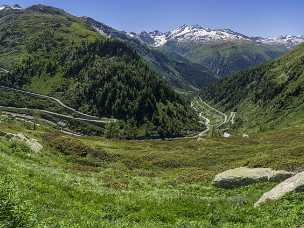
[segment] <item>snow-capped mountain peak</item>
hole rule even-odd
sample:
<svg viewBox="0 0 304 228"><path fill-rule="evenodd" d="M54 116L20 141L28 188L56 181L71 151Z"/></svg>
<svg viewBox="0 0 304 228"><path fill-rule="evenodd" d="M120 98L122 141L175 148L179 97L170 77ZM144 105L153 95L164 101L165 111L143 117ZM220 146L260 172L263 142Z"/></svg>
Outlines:
<svg viewBox="0 0 304 228"><path fill-rule="evenodd" d="M158 47L163 45L170 41L176 41L180 42L187 41L202 42L206 42L220 40L245 40L250 39L246 36L235 32L229 29L214 29L206 28L202 26L198 25L182 25L170 31L163 33L156 31L148 33L147 32L143 32L137 35L140 39L145 38L142 40L147 40L148 36L153 40L152 46Z"/></svg>
<svg viewBox="0 0 304 228"><path fill-rule="evenodd" d="M205 27L198 25L183 25L164 33L159 31L147 32L142 32L138 34L132 32L132 37L135 37L144 43L154 47L159 47L165 45L168 41L183 42L194 42L207 43L217 41L232 41L239 40L250 41L262 44L273 45L281 45L286 47L291 48L303 42L304 42L304 36L295 36L287 35L274 38L252 37L247 36L229 29L213 29Z"/></svg>
<svg viewBox="0 0 304 228"><path fill-rule="evenodd" d="M0 5L0 11L5 10L22 10L22 7L20 5L16 4L14 5L10 6L12 5Z"/></svg>
<svg viewBox="0 0 304 228"><path fill-rule="evenodd" d="M272 45L282 45L288 47L286 48L291 48L299 44L304 42L304 36L302 35L303 36L285 35L281 35L283 36L275 37L271 37L265 38L259 37L255 38L255 41L260 43Z"/></svg>

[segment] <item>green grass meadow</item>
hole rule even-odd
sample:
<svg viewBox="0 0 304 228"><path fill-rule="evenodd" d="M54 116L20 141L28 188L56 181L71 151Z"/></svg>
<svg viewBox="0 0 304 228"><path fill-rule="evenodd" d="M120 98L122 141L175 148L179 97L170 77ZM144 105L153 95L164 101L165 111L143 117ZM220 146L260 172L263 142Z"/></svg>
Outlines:
<svg viewBox="0 0 304 228"><path fill-rule="evenodd" d="M81 137L76 138L64 135L43 124L34 131L31 124L1 116L0 131L16 133L21 132L30 137L38 139L45 147L40 153L35 153L22 144L8 141L2 137L0 141L0 218L2 227L300 227L304 222L304 195L300 193L293 193L279 201L253 209L254 202L266 191L270 190L277 183L258 183L253 185L230 190L216 188L211 183L214 175L227 169L243 166L258 167L270 167L278 169L299 170L303 167L304 157L303 129L290 129L262 134L245 139L236 136L230 139L214 138L206 138L199 142L194 139L188 139L169 141L138 141L110 140L98 137Z"/></svg>

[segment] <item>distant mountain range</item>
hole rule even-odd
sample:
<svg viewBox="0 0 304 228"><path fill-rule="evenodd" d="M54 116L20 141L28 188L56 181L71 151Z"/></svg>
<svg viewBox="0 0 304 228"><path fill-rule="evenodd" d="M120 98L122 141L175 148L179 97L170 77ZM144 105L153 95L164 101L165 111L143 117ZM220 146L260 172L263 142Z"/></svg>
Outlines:
<svg viewBox="0 0 304 228"><path fill-rule="evenodd" d="M106 34L112 37L118 37L130 40L131 39L139 41L140 44L150 47L150 50L156 51L171 60L175 57L178 57L177 62L183 60L183 62L187 62L188 70L182 73L174 66L175 72L179 72L179 77L186 81L181 84L190 84L196 88L206 86L216 78L220 78L241 70L245 70L255 66L280 57L290 49L304 41L304 36L282 36L275 38L251 37L242 34L228 29L212 29L203 27L199 25L184 25L170 31L166 32L155 31L151 32L132 33L114 31L107 26L104 25L97 28L99 32ZM157 67L161 75L167 75L163 78L170 78L169 82L176 81L176 73L170 72L168 77L168 70L161 69ZM164 65L163 58L161 59L162 63L156 63L150 59L150 61L159 66ZM195 70L188 64L190 63L195 64ZM195 74L190 76L188 72L195 72ZM178 83L170 84L179 87ZM201 70L205 74L200 74ZM189 77L192 79L189 82Z"/></svg>
<svg viewBox="0 0 304 228"><path fill-rule="evenodd" d="M281 36L273 38L269 38L255 37L250 39L257 41L256 42L273 45L283 45L287 47L288 48L292 48L297 45L304 42L304 36L284 35Z"/></svg>
<svg viewBox="0 0 304 228"><path fill-rule="evenodd" d="M179 54L175 52L158 50L151 47L137 38L123 31L119 31L103 23L97 21L89 17L82 17L82 21L83 20L90 25L97 31L101 34L113 38L118 39L126 43L137 51L149 64L153 69L174 87L178 89L187 90L197 90L208 85L218 79L208 68L198 63L194 63L188 59Z"/></svg>
<svg viewBox="0 0 304 228"><path fill-rule="evenodd" d="M304 36L283 36L276 38L250 37L228 29L212 29L197 25L184 25L167 32L161 32L157 31L151 32L131 33L117 30L103 23L88 17L79 18L86 23L102 35L122 41L134 49L150 66L161 77L167 81L176 89L183 91L196 91L206 86L220 78L242 70L246 70L257 65L273 60L281 56L296 45L304 41ZM0 7L0 14L8 10L15 11L24 10L18 5L4 5Z"/></svg>
<svg viewBox="0 0 304 228"><path fill-rule="evenodd" d="M285 53L290 49L303 42L304 42L304 36L296 36L288 35L275 38L252 37L227 29L212 29L203 27L199 25L184 25L167 32L159 32L159 31L135 33L127 33L150 47L163 52L173 52L185 58L194 63L199 64L205 67L210 71L218 78L224 77L238 71L246 70L257 65L270 61L279 57Z"/></svg>
<svg viewBox="0 0 304 228"><path fill-rule="evenodd" d="M1 5L0 7L0 11L5 10L22 10L22 7L20 5L16 4L14 5Z"/></svg>
<svg viewBox="0 0 304 228"><path fill-rule="evenodd" d="M167 32L152 31L154 32L142 32L138 34L136 33L129 33L130 36L135 37L145 43L150 45L154 47L160 47L171 41L182 42L196 42L205 43L217 41L250 41L263 44L278 45L282 45L291 48L303 42L304 42L304 36L297 36L289 35L281 36L273 38L255 37L250 37L237 32L235 32L229 29L212 29L203 27L199 25L183 25Z"/></svg>

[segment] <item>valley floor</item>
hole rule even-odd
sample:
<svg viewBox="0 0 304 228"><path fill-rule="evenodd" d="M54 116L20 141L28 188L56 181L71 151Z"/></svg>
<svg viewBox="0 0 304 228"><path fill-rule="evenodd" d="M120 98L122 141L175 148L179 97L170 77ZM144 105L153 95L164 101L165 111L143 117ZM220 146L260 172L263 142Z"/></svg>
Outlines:
<svg viewBox="0 0 304 228"><path fill-rule="evenodd" d="M227 169L243 166L256 167L266 167L296 171L303 169L304 155L304 128L285 129L251 136L248 140L240 137L224 138L205 138L200 141L193 139L184 139L172 141L137 141L109 140L98 137L75 137L64 135L43 124L34 130L32 124L1 116L0 121L0 131L16 133L21 132L30 137L38 139L45 147L41 152L35 153L22 144L10 142L3 138L0 141L0 218L4 227L28 226L33 227L200 227L300 227L304 222L304 193L293 193L279 201L253 209L254 202L266 191L270 190L276 183L260 183L245 187L229 190L220 189L212 186L211 181L216 174Z"/></svg>

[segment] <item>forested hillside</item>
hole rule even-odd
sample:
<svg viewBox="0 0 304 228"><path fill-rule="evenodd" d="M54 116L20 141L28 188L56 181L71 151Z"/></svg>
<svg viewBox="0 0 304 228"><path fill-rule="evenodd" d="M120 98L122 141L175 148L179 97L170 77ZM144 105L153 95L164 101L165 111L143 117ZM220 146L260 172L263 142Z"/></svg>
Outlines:
<svg viewBox="0 0 304 228"><path fill-rule="evenodd" d="M126 121L133 127L143 126L149 132L156 132L163 136L175 136L196 127L196 118L189 105L160 79L158 75L153 71L149 67L135 51L122 42L107 38L102 36L81 20L58 9L41 5L36 5L25 10L19 11L11 10L1 13L0 32L1 36L0 51L0 65L9 69L12 73L2 75L0 81L3 84L57 97L64 100L68 104L84 112L101 116L114 117ZM12 53L9 59L6 58L8 52Z"/></svg>
<svg viewBox="0 0 304 228"><path fill-rule="evenodd" d="M251 69L250 68L274 59L279 57L287 52L287 48L283 46L268 45L255 43L251 41L216 41L207 43L191 42L173 42L171 41L159 49L164 50L170 50L177 53L193 62L204 66L216 75L223 77L239 71Z"/></svg>
<svg viewBox="0 0 304 228"><path fill-rule="evenodd" d="M141 56L142 56L151 67L155 71L172 86L180 90L180 89L188 91L199 90L199 88L205 87L217 79L213 73L208 69L204 66L190 61L175 52L168 51L170 50L162 51L150 47L144 43L137 39L129 35L125 32L122 32L95 20L91 18L87 17L80 18L87 23L100 33L116 39L118 39L124 42L133 48Z"/></svg>
<svg viewBox="0 0 304 228"><path fill-rule="evenodd" d="M245 72L241 72L214 84L202 92L203 97L211 101L216 104L225 111L230 110L237 111L239 118L239 125L243 128L259 130L263 130L277 127L294 125L303 123L304 109L304 45L300 45L283 57L278 60Z"/></svg>

